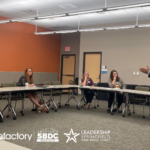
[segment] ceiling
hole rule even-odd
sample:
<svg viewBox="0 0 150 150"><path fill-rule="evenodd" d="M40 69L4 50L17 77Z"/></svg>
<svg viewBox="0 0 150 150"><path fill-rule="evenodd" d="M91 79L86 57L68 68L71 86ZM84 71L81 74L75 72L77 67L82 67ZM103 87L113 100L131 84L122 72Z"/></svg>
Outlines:
<svg viewBox="0 0 150 150"><path fill-rule="evenodd" d="M91 10L95 9L104 8L105 6L105 0L0 0L0 16L13 19L20 18L25 18L36 17L37 15L37 9L38 11L38 16L52 15L57 14L61 14L73 12L77 12ZM80 28L87 28L93 26L102 26L102 27L119 24L124 24L122 25L131 24L136 24L137 10L139 14L139 23L148 22L150 23L150 7L142 7L138 8L126 9L111 11L107 12L109 11L98 13L94 13L77 16L72 16L55 18L32 21L30 21L26 22L35 25L37 22L37 25L43 27L54 30L77 29L78 27L78 22L80 19ZM112 7L128 5L135 4L150 2L150 0L107 0L107 5L106 7Z"/></svg>

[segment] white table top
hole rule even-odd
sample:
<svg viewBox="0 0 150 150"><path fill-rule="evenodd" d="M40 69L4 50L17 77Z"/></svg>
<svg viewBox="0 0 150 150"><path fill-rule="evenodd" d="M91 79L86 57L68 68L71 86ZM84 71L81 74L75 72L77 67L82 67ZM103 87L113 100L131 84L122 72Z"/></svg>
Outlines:
<svg viewBox="0 0 150 150"><path fill-rule="evenodd" d="M23 91L27 91L38 90L53 89L62 89L73 88L77 88L80 86L76 85L56 85L52 86L47 86L46 88L41 86L42 87L35 87L37 86L33 87L24 87L26 86L20 87L22 86L18 87L6 87L0 88L0 92L3 93L4 92L8 92Z"/></svg>
<svg viewBox="0 0 150 150"><path fill-rule="evenodd" d="M74 88L79 88L81 86L77 85L51 85L53 86L48 86L44 89L61 89Z"/></svg>
<svg viewBox="0 0 150 150"><path fill-rule="evenodd" d="M44 88L40 87L2 87L4 88L0 88L0 92L2 93L3 92L8 92L21 91L26 91L30 90L28 91L33 90L41 90Z"/></svg>
<svg viewBox="0 0 150 150"><path fill-rule="evenodd" d="M87 89L91 89L101 91L108 91L108 92L112 91L117 92L121 91L127 93L137 94L144 95L150 95L150 92L142 91L133 90L125 89L114 88L98 87L88 86L72 85L54 85L50 86L45 87L47 88L43 87L45 88L41 87L8 87L0 88L0 91L1 93L6 92L24 91L40 90L51 89L63 89L74 88Z"/></svg>
<svg viewBox="0 0 150 150"><path fill-rule="evenodd" d="M95 90L108 91L121 92L119 91L126 93L136 94L143 95L149 95L150 97L150 92L144 91L133 90L127 89L111 88L102 87L98 87L86 86L80 86L81 89L91 89Z"/></svg>

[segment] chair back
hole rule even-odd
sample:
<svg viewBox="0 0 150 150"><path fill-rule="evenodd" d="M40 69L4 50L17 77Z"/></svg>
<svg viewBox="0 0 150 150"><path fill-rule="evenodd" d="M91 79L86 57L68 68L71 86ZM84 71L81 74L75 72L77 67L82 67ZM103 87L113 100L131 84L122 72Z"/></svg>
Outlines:
<svg viewBox="0 0 150 150"><path fill-rule="evenodd" d="M69 80L68 84L73 85L76 83L72 80Z"/></svg>
<svg viewBox="0 0 150 150"><path fill-rule="evenodd" d="M61 82L59 81L54 81L53 80L52 85L61 85Z"/></svg>
<svg viewBox="0 0 150 150"><path fill-rule="evenodd" d="M50 82L43 82L43 85L52 85L52 82L48 81Z"/></svg>
<svg viewBox="0 0 150 150"><path fill-rule="evenodd" d="M1 83L1 86L4 87L16 87L16 83Z"/></svg>

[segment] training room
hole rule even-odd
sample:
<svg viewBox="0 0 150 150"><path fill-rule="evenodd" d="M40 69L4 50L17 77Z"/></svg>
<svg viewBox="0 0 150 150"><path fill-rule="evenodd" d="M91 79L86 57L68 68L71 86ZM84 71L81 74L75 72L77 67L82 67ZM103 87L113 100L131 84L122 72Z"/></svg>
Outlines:
<svg viewBox="0 0 150 150"><path fill-rule="evenodd" d="M150 0L0 0L0 150L150 150L150 46Z"/></svg>

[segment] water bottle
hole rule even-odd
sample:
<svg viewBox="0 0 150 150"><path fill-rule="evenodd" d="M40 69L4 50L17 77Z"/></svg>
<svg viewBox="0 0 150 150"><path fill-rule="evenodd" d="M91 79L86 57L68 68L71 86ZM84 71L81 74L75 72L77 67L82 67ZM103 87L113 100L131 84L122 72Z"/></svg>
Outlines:
<svg viewBox="0 0 150 150"><path fill-rule="evenodd" d="M81 87L81 81L80 79L79 84Z"/></svg>

